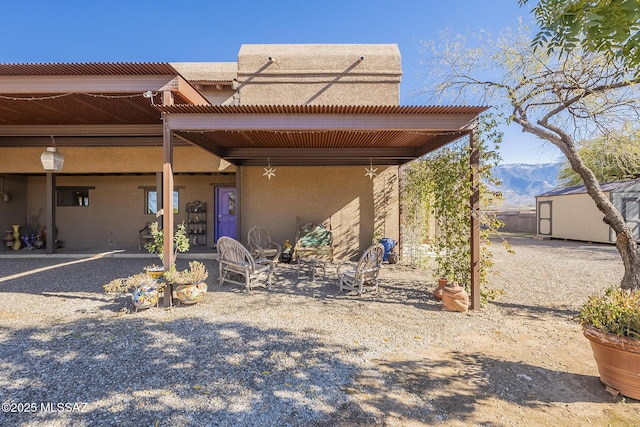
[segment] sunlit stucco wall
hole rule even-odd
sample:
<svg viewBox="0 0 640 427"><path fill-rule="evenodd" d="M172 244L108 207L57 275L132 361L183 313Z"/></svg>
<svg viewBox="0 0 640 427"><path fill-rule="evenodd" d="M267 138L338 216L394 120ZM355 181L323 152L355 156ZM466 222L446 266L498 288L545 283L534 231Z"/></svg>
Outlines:
<svg viewBox="0 0 640 427"><path fill-rule="evenodd" d="M394 44L304 44L286 45L251 44L241 46L238 56L238 77L239 103L244 105L268 104L273 105L398 105L400 100L401 62L399 48Z"/></svg>
<svg viewBox="0 0 640 427"><path fill-rule="evenodd" d="M241 228L242 240L246 243L246 234L251 227L258 225L269 230L274 240L281 243L286 239L295 242L297 223L319 222L331 226L334 235L335 259L347 259L356 257L370 245L374 236L398 239L398 167L378 167L378 175L372 180L365 176L365 168L361 166L333 166L329 167L276 167L276 176L269 179L263 175L265 169L258 167L241 167Z"/></svg>
<svg viewBox="0 0 640 427"><path fill-rule="evenodd" d="M137 147L133 146L101 147L64 147L58 147L59 152L64 155L64 165L61 174L88 173L132 173L161 172L163 163L162 146L153 146ZM42 147L0 147L0 173L44 173L40 159L40 155L46 149ZM219 172L220 158L199 147L182 145L174 147L174 172ZM236 168L232 165L223 170L225 172L234 172Z"/></svg>

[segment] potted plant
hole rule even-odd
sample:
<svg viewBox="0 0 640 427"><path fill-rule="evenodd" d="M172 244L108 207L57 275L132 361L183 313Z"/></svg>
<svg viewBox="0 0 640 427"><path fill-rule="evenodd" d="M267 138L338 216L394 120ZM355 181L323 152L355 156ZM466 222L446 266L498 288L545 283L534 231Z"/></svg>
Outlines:
<svg viewBox="0 0 640 427"><path fill-rule="evenodd" d="M582 305L579 312L578 319L583 328L583 334L590 342L602 383L633 399L640 399L640 289L624 289L620 287L611 287L602 294L591 296L586 303Z"/></svg>
<svg viewBox="0 0 640 427"><path fill-rule="evenodd" d="M177 299L185 304L193 304L202 300L207 290L207 286L205 282L208 276L208 272L203 263L196 261L190 261L188 269L180 271L174 268L164 274L165 280L175 286L174 288Z"/></svg>
<svg viewBox="0 0 640 427"><path fill-rule="evenodd" d="M140 273L124 278L117 278L102 286L105 292L109 294L122 295L131 292L133 303L136 309L145 309L157 304L159 293L163 291L164 283L152 278L145 273Z"/></svg>
<svg viewBox="0 0 640 427"><path fill-rule="evenodd" d="M163 230L159 228L158 222L154 222L149 225L150 232L152 239L144 245L149 253L154 253L158 255L162 263L164 263L164 241ZM188 251L190 247L185 225L183 223L178 225L177 229L174 235L174 260L179 253ZM160 278L164 273L164 266L159 266L154 264L145 268L145 271L152 277L156 279Z"/></svg>
<svg viewBox="0 0 640 427"><path fill-rule="evenodd" d="M291 244L289 240L287 239L282 246L283 248L281 256L281 259L283 263L290 263L292 260L292 255L293 255L292 251L293 249Z"/></svg>

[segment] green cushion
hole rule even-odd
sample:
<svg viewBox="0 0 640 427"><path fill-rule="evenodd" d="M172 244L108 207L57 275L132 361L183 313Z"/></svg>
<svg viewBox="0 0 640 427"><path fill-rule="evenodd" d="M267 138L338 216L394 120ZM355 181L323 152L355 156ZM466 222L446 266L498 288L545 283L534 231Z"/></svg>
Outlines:
<svg viewBox="0 0 640 427"><path fill-rule="evenodd" d="M301 237L300 236L299 242L300 246L307 247L305 246L314 247L327 246L331 244L331 232L319 224L311 224L303 228L300 233Z"/></svg>

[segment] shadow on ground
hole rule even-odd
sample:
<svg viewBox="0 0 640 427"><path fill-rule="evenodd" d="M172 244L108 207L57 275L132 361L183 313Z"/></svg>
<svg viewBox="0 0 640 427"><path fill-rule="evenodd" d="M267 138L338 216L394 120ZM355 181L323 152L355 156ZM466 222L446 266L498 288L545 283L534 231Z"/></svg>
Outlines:
<svg viewBox="0 0 640 427"><path fill-rule="evenodd" d="M370 424L407 425L415 421L429 425L504 425L498 420L506 415L511 421L515 420L514 414L501 413L494 405L505 405L514 408L528 408L539 414L540 420L526 418L533 426L544 421L546 408L581 403L615 403L625 399L613 397L606 392L597 377L577 374L544 368L525 363L498 359L483 354L455 352L439 355L431 354L415 360L375 360L375 368L359 371L349 392L354 399L337 412L329 425L365 425ZM626 404L637 406L640 402L629 399ZM625 422L633 423L633 417Z"/></svg>

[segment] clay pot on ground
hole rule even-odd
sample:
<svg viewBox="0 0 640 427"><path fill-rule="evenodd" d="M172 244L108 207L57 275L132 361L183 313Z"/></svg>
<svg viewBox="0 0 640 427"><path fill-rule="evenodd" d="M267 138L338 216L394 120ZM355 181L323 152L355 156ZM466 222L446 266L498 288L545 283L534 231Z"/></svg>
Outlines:
<svg viewBox="0 0 640 427"><path fill-rule="evenodd" d="M618 391L623 395L640 401L640 341L627 337L622 337L609 333L604 333L593 326L583 326L583 334L590 342L600 377L602 383Z"/></svg>
<svg viewBox="0 0 640 427"><path fill-rule="evenodd" d="M444 288L449 280L445 277L441 277L439 278L438 279L438 285L437 289L433 292L434 297L439 300L442 300L444 291Z"/></svg>
<svg viewBox="0 0 640 427"><path fill-rule="evenodd" d="M185 284L177 285L175 289L175 296L181 303L186 304L194 304L202 301L207 290L207 285L204 281L196 284Z"/></svg>
<svg viewBox="0 0 640 427"><path fill-rule="evenodd" d="M464 312L468 311L469 300L468 295L464 287L462 287L456 282L446 285L443 289L443 296L442 301L445 309L449 311Z"/></svg>

